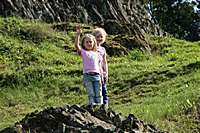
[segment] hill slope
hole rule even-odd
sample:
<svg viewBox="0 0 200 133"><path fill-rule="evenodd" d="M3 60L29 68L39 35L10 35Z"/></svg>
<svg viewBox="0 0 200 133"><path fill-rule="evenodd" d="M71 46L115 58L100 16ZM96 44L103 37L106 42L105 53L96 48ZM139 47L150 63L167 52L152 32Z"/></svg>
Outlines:
<svg viewBox="0 0 200 133"><path fill-rule="evenodd" d="M87 104L87 96L82 84L82 65L81 60L74 50L73 42L74 38L74 26L77 24L69 23L70 30L65 33L54 30L52 25L48 24L15 18L0 18L0 89L0 130L18 121L28 113L37 110L41 110L47 107L54 106L62 106L66 104ZM193 43L166 37L146 36L155 52L149 55L136 48L129 51L128 55L118 56L108 56L109 70L109 82L108 86L110 101L110 105L113 109L126 115L132 113L141 119L160 127L162 129L171 132L199 132L198 123L194 119L198 109L196 105L199 101L200 77L200 42ZM84 32L90 32L93 26L83 25ZM108 35L108 46L112 45L112 40L115 36ZM116 48L114 45L107 50ZM126 44L121 45L126 46Z"/></svg>

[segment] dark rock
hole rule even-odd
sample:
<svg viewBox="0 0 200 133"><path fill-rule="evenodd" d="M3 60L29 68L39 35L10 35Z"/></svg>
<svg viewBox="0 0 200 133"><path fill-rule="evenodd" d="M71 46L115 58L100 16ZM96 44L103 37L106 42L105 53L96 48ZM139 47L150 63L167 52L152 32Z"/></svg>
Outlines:
<svg viewBox="0 0 200 133"><path fill-rule="evenodd" d="M105 20L105 24L104 27L108 34L118 35L119 34L131 34L132 33L129 27L126 25L121 24L119 21L115 20Z"/></svg>
<svg viewBox="0 0 200 133"><path fill-rule="evenodd" d="M157 130L154 126L147 124L146 124L142 121L138 120L133 114L129 114L128 117L123 116L120 114L116 113L110 109L106 110L105 109L100 107L90 108L87 106L72 105L72 106L53 108L48 108L40 112L34 112L26 115L24 119L23 119L19 122L15 123L14 127L7 128L1 131L0 132L3 133L27 132L34 133L44 132L53 133L63 133L67 132L82 133L109 133L114 132L118 133L125 132L151 132L158 133L162 131Z"/></svg>
<svg viewBox="0 0 200 133"><path fill-rule="evenodd" d="M41 1L33 0L13 0L15 1L7 0L0 0L0 15L5 17L10 16L19 16L32 19L37 19L45 21L50 23L55 22L64 22L68 21L69 22L73 21L85 23L91 23L100 27L104 27L109 34L115 34L113 35L120 34L133 35L134 39L131 43L138 45L142 45L144 50L151 52L151 49L145 38L144 33L150 33L156 35L163 35L162 31L149 17L147 12L139 0L73 0L69 1L65 0L45 0ZM120 54L126 54L125 51L121 52Z"/></svg>

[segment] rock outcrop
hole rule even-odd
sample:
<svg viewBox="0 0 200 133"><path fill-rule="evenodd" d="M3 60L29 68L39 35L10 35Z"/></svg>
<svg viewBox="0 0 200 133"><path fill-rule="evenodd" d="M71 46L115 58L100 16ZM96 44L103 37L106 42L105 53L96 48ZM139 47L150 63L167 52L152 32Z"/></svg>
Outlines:
<svg viewBox="0 0 200 133"><path fill-rule="evenodd" d="M118 133L128 132L135 133L161 133L162 131L157 130L153 125L147 124L142 121L137 119L133 114L129 114L128 116L123 116L111 110L106 110L102 108L96 108L92 109L85 106L72 105L72 106L59 107L55 108L48 108L40 112L34 112L27 115L26 115L24 119L17 123L15 123L15 126L11 128L7 128L0 132L5 133L25 132L34 133L43 133L41 132L50 133L104 133L113 133L111 132Z"/></svg>
<svg viewBox="0 0 200 133"><path fill-rule="evenodd" d="M148 43L145 38L144 34L149 33L157 35L162 35L163 33L161 29L156 25L152 22L147 12L139 0L69 0L71 1L65 0L40 0L42 1L34 0L0 0L0 15L5 17L10 16L19 16L32 19L37 19L45 21L50 23L53 22L60 22L73 21L85 23L91 23L98 26L104 27L108 33L116 35L120 34L122 35L126 34L131 36L133 45L135 43L143 46L146 50L151 51L151 49Z"/></svg>

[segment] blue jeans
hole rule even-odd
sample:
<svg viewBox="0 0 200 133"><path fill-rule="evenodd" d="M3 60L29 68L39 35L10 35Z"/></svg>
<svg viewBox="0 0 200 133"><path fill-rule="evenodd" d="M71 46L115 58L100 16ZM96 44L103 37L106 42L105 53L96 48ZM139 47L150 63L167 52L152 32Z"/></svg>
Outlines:
<svg viewBox="0 0 200 133"><path fill-rule="evenodd" d="M88 95L89 101L89 105L96 105L103 104L102 90L101 79L100 75L92 75L84 74L83 77L84 85L86 89Z"/></svg>
<svg viewBox="0 0 200 133"><path fill-rule="evenodd" d="M103 104L108 104L108 101L109 97L108 99L107 86L105 78L104 81L102 85L102 92L103 100Z"/></svg>

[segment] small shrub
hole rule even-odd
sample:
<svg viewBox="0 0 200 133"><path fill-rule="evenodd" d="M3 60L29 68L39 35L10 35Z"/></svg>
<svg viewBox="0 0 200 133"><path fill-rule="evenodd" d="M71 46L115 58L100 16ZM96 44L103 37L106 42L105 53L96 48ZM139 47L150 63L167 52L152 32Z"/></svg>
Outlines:
<svg viewBox="0 0 200 133"><path fill-rule="evenodd" d="M24 40L29 40L35 43L39 43L48 38L51 37L51 33L53 33L53 30L49 25L45 24L35 21L34 22L30 20L26 20L19 18L13 17L9 17L11 18L2 18L2 21L0 21L0 33L4 35L15 36L13 37L18 37Z"/></svg>
<svg viewBox="0 0 200 133"><path fill-rule="evenodd" d="M43 41L44 40L45 40L50 36L48 32L50 32L50 30L49 28L46 32L45 29L47 28L42 28L42 27L38 25L33 25L35 26L25 27L21 28L19 32L19 37L23 39L32 41L33 42L38 44L39 43Z"/></svg>
<svg viewBox="0 0 200 133"><path fill-rule="evenodd" d="M129 54L130 59L133 60L137 61L141 61L145 59L148 59L144 52L138 49L134 49L136 50L131 51Z"/></svg>

